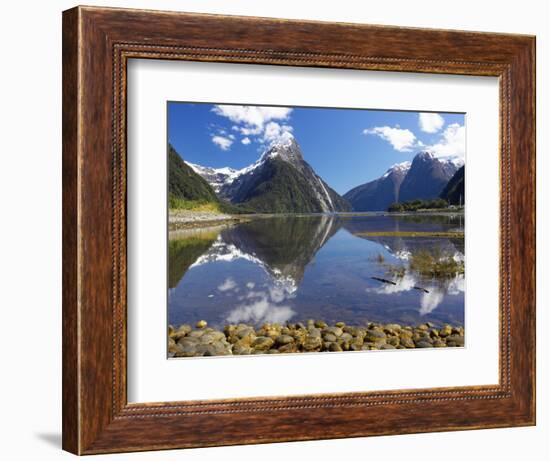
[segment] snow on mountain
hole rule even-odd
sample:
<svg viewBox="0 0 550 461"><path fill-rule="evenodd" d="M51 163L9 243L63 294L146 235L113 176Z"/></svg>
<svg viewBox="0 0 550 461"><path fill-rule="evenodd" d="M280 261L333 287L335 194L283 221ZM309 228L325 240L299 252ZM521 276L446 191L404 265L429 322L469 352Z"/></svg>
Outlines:
<svg viewBox="0 0 550 461"><path fill-rule="evenodd" d="M397 172L401 172L405 173L410 169L412 161L406 161L404 162L398 163L393 165L386 171L382 177L383 178L387 177L391 174Z"/></svg>
<svg viewBox="0 0 550 461"><path fill-rule="evenodd" d="M327 212L344 211L349 209L349 204L327 185L304 159L300 148L294 137L288 136L271 144L256 162L242 169L221 168L217 169L192 164L188 165L212 186L218 196L235 204L248 203L255 209L266 212ZM291 186L296 190L285 190L284 184Z"/></svg>
<svg viewBox="0 0 550 461"><path fill-rule="evenodd" d="M231 184L238 178L251 172L260 166L264 164L267 159L274 158L279 155L282 150L290 146L292 140L284 140L286 141L275 142L271 144L268 150L266 150L258 160L252 164L241 169L234 169L229 167L215 168L207 167L185 161L194 171L205 179L214 189L216 193L219 193L223 187Z"/></svg>

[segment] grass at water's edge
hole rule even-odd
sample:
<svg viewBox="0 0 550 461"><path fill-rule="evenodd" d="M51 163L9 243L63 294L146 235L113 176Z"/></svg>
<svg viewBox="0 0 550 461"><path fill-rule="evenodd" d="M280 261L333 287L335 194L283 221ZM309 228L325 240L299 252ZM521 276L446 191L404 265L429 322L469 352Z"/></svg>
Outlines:
<svg viewBox="0 0 550 461"><path fill-rule="evenodd" d="M223 200L215 201L182 199L171 194L169 195L168 204L169 212L175 212L183 210L185 211L202 212L209 212L223 214L233 214L237 215L246 213L249 214L255 212L241 205L235 205Z"/></svg>

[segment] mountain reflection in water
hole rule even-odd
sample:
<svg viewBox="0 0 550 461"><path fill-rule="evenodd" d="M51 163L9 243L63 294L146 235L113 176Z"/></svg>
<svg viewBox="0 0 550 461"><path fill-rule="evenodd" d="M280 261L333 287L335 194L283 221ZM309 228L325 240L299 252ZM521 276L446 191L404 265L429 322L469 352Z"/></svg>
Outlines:
<svg viewBox="0 0 550 461"><path fill-rule="evenodd" d="M463 231L463 217L458 215L392 216L308 215L297 216L257 217L248 222L231 226L171 232L169 237L168 320L170 324L194 323L202 318L216 327L239 322L259 324L267 322L305 321L310 318L332 322L343 321L349 324L360 324L367 321L412 324L428 321L438 324L464 325L464 274L457 274L449 278L436 278L423 276L410 269L410 260L420 251L434 251L443 257L464 261L464 238L403 237L378 237L364 236L365 232L411 231L436 232ZM403 268L398 276L388 273L388 266ZM382 283L371 277L391 280L394 284Z"/></svg>

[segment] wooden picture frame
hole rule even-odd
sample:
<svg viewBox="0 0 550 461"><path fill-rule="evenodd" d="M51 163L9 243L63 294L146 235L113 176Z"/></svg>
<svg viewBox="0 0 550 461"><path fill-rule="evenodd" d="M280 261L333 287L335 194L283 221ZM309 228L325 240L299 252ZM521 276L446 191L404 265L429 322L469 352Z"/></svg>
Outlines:
<svg viewBox="0 0 550 461"><path fill-rule="evenodd" d="M256 443L532 425L535 421L535 38L530 36L348 24L87 7L76 7L63 13L63 449L76 454L85 454ZM126 62L133 58L226 62L465 75L497 76L500 83L500 250L500 381L498 385L302 396L142 404L128 404L126 396L126 146Z"/></svg>

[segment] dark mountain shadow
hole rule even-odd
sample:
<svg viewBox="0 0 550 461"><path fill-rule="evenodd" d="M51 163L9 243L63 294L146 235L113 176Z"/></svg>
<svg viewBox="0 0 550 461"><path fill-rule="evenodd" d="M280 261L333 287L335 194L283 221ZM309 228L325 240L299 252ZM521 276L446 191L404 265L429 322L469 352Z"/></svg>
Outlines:
<svg viewBox="0 0 550 461"><path fill-rule="evenodd" d="M247 260L262 267L275 281L282 284L291 291L295 290L303 278L306 266L312 261L315 255L338 230L341 226L341 221L335 216L318 215L318 216L261 218L224 229L217 235L209 234L198 237L194 235L169 242L170 288L175 287L191 266L199 266L206 263L220 261L229 262L239 259Z"/></svg>
<svg viewBox="0 0 550 461"><path fill-rule="evenodd" d="M276 279L290 278L295 284L299 284L303 277L305 268L313 259L315 255L338 230L342 226L340 221L337 217L322 215L324 216L290 217L283 217L259 219L225 230L221 237L226 243L234 245L242 251L262 261L269 273Z"/></svg>

